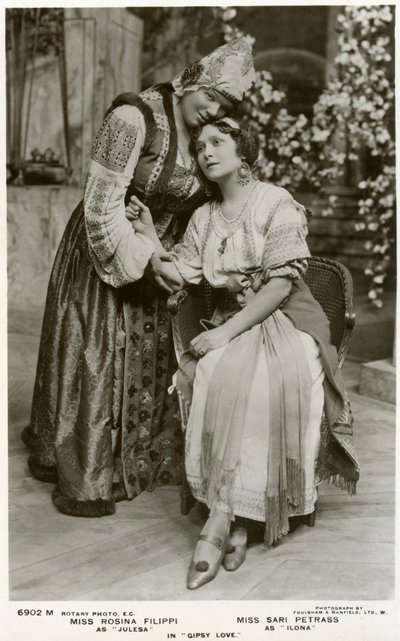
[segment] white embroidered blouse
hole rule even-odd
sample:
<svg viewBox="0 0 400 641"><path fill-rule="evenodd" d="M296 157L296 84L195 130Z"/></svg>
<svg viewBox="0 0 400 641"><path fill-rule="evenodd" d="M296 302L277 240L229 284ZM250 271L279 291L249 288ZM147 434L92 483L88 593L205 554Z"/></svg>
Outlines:
<svg viewBox="0 0 400 641"><path fill-rule="evenodd" d="M124 198L144 144L145 136L145 126L144 119L139 109L130 105L123 105L114 110L104 122L93 144L84 193L85 223L90 253L97 272L101 279L108 284L117 287L139 279L143 272L154 250L153 244L147 239L136 234L125 214Z"/></svg>
<svg viewBox="0 0 400 641"><path fill-rule="evenodd" d="M306 218L304 208L284 189L268 183L259 182L249 200L241 222L232 234L232 225L222 218L218 203L210 202L197 209L191 218L181 243L175 245L172 253L177 269L186 282L193 284L199 284L204 276L213 287L233 289L240 281L244 285L250 275L261 274L265 283L269 278L282 276L294 279L299 278L306 269L310 252L306 242Z"/></svg>
<svg viewBox="0 0 400 641"><path fill-rule="evenodd" d="M150 258L154 251L154 244L141 234L137 234L126 217L124 199L145 144L146 127L143 113L134 105L123 105L118 107L107 116L103 122L93 144L84 193L85 224L90 254L97 273L104 282L115 287L119 287L136 281L141 278ZM163 114L155 114L157 126L164 130L169 130L168 118ZM175 173L186 169L185 161L178 146ZM157 157L150 171L149 182L157 177L160 170ZM192 178L186 198L198 188L198 182ZM180 189L180 182L171 180L170 189L177 183L176 189ZM173 214L169 214L166 225ZM167 148L161 151L165 155ZM160 234L166 230L160 229Z"/></svg>

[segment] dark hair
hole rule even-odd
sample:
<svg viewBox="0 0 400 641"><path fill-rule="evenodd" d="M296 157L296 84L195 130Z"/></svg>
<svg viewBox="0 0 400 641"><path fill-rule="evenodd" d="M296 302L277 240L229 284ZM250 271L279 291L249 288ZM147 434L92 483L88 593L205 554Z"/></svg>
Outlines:
<svg viewBox="0 0 400 641"><path fill-rule="evenodd" d="M258 158L259 150L259 137L255 126L246 119L240 120L236 117L232 116L228 116L228 118L238 124L239 128L232 127L224 118L207 123L218 128L222 133L229 134L236 143L236 147L238 155L252 167ZM191 130L191 136L194 154L196 155L195 145L205 125L195 128Z"/></svg>

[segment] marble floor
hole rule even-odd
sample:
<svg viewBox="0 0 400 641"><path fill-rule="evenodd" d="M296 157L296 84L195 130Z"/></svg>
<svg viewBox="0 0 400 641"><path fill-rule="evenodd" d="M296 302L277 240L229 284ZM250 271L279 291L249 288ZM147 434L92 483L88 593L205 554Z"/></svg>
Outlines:
<svg viewBox="0 0 400 641"><path fill-rule="evenodd" d="M266 549L261 545L250 546L245 564L235 573L228 573L222 568L213 582L196 591L188 591L185 587L186 572L204 515L197 507L186 517L179 512L179 487L166 487L141 495L131 502L118 503L115 515L97 519L79 519L63 515L56 511L51 501L52 486L35 480L30 476L26 462L26 451L19 438L21 430L28 420L38 344L38 339L35 335L11 334L9 338L9 466L10 600L181 600L233 600L342 599L351 600L392 599L394 592L394 526L395 414L393 406L361 396L355 393L359 364L349 361L345 367L345 378L350 390L356 428L355 438L360 460L362 474L356 496L350 497L330 486L321 486L316 527L301 525L274 548Z"/></svg>

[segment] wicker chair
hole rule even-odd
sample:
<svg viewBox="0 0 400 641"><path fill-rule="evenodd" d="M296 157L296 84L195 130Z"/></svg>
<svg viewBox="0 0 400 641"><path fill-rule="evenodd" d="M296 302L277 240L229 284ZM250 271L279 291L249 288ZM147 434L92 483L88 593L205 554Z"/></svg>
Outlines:
<svg viewBox="0 0 400 641"><path fill-rule="evenodd" d="M332 342L338 350L339 367L342 367L347 351L351 334L355 323L355 311L353 301L353 289L351 276L347 268L335 261L328 259L316 257L311 257L308 263L308 269L304 277L313 295L322 307L330 322ZM208 282L196 287L191 286L169 297L168 302L168 307L172 315L172 324L175 350L178 362L183 352L187 350L192 339L205 329L200 325L200 319L210 318L213 312L215 291L208 284ZM183 469L181 492L181 514L187 514L195 502L186 479L185 470ZM183 427L185 430L190 408L180 398L180 408ZM311 527L315 523L315 511L305 522Z"/></svg>

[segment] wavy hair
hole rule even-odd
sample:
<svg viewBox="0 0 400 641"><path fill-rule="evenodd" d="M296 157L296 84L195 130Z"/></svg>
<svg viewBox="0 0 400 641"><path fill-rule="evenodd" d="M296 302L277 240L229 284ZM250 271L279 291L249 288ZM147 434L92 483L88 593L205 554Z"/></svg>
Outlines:
<svg viewBox="0 0 400 641"><path fill-rule="evenodd" d="M192 150L196 158L196 152L195 145L199 137L201 132L205 126L210 125L214 126L223 133L230 135L235 142L238 155L243 161L247 162L250 167L253 167L258 158L260 145L258 133L254 125L246 119L241 120L234 116L228 116L195 128L191 130ZM234 123L238 126L233 126L229 121Z"/></svg>

